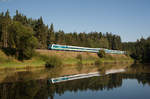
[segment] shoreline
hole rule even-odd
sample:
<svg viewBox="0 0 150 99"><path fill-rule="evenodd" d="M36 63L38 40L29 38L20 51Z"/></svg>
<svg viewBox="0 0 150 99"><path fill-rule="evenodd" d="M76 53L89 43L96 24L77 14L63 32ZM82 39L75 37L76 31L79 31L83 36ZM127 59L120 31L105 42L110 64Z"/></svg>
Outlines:
<svg viewBox="0 0 150 99"><path fill-rule="evenodd" d="M34 65L30 65L32 66L26 65L24 65L20 66L22 65L14 66L0 66L0 70L23 70L21 69L26 70L39 69L37 68L42 69L46 68L44 64L42 65L38 65L40 66ZM100 65L105 65L109 64L108 65L112 64L116 65L114 64L132 64L134 63L129 61L127 62L117 62L114 61L110 62L104 62ZM84 66L95 66L95 63L84 63L86 64L81 64ZM63 64L62 67L69 66L78 66L78 64Z"/></svg>

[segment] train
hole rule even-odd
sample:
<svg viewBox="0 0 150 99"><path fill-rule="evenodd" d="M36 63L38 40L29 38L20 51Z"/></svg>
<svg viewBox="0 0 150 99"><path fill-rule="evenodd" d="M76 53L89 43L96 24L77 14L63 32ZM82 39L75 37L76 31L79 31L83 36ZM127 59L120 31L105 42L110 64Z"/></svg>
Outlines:
<svg viewBox="0 0 150 99"><path fill-rule="evenodd" d="M71 51L84 52L90 52L97 53L102 50L106 52L104 53L113 54L125 54L126 52L125 51L115 50L111 50L103 48L90 48L86 47L72 46L65 45L53 44L49 44L48 49L51 50L56 50L67 51Z"/></svg>
<svg viewBox="0 0 150 99"><path fill-rule="evenodd" d="M105 70L107 71L103 74L102 74L99 72L95 72L85 73L72 75L68 75L60 77L54 78L49 79L49 83L50 82L54 84L54 83L58 83L67 81L81 79L93 77L98 76L102 76L112 74L118 73L125 72L125 69L123 68L121 69L115 69Z"/></svg>

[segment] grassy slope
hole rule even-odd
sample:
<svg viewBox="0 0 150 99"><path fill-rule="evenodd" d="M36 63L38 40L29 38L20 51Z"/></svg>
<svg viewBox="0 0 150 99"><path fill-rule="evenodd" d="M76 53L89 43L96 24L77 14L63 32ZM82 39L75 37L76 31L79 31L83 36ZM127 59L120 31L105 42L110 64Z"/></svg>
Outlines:
<svg viewBox="0 0 150 99"><path fill-rule="evenodd" d="M54 55L58 56L63 60L64 64L69 64L69 65L73 64L72 65L77 63L78 61L78 59L76 57L80 54L82 55L83 59L83 64L94 64L97 59L99 59L98 55L96 53L80 52L73 52L69 51L71 52L65 51L59 51L43 50L37 50L38 53L49 56ZM104 58L101 58L100 60L105 63L106 61L106 63L109 62L107 63L114 62L112 63L117 62L122 62L120 63L127 62L134 62L132 61L134 60L129 57L125 55L109 54Z"/></svg>
<svg viewBox="0 0 150 99"><path fill-rule="evenodd" d="M42 50L36 50L36 52L41 54L42 55L48 56L55 55L61 58L63 62L64 65L75 65L77 64L79 60L75 57L77 57L77 55L81 54L83 59L83 64L94 64L97 59L99 59L99 58L96 53L79 52L74 52L58 51ZM44 66L45 62L41 58L39 55L35 56L30 60L26 60L22 62L21 62L10 56L6 56L0 49L0 69L5 68L23 68L36 67L40 67ZM132 59L124 55L107 55L106 58L101 58L100 60L103 62L109 62L107 63L116 62L126 62L133 61Z"/></svg>
<svg viewBox="0 0 150 99"><path fill-rule="evenodd" d="M47 50L37 50L37 52L43 55L52 56L50 55L55 55L61 58L62 59L64 64L70 64L68 65L72 64L76 64L78 61L78 59L76 57L80 54L81 54L83 59L83 63L91 63L95 61L98 57L96 53L81 52L77 52L65 51L61 51Z"/></svg>
<svg viewBox="0 0 150 99"><path fill-rule="evenodd" d="M5 55L0 49L0 69L6 68L10 67L8 68L29 68L29 66L32 67L38 66L37 67L42 66L46 63L45 62L41 60L37 57L34 57L30 60L26 60L22 62L17 60L13 57Z"/></svg>

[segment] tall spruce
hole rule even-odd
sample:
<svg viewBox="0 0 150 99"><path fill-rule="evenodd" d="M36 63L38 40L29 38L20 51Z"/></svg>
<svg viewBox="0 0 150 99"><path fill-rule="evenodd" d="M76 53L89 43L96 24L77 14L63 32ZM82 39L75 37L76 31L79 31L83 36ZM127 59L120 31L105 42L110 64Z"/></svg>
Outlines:
<svg viewBox="0 0 150 99"><path fill-rule="evenodd" d="M47 48L47 35L48 31L47 30L47 26L45 26L45 23L44 25L42 17L40 17L37 22L34 28L35 33L35 37L38 39L39 45L38 43L38 48L44 49L42 48Z"/></svg>
<svg viewBox="0 0 150 99"><path fill-rule="evenodd" d="M55 42L55 37L54 28L53 24L51 24L49 30L48 28L47 41L47 45L50 44L56 43Z"/></svg>
<svg viewBox="0 0 150 99"><path fill-rule="evenodd" d="M7 48L8 46L8 35L9 35L8 31L8 27L11 23L11 18L9 14L9 13L8 9L5 14L6 15L1 15L1 19L0 23L1 25L0 26L1 30L1 34L0 35L1 35L1 39L2 47Z"/></svg>
<svg viewBox="0 0 150 99"><path fill-rule="evenodd" d="M27 25L28 23L27 17L22 14L17 11L19 10L16 10L16 14L13 18L14 21L18 21L24 25Z"/></svg>

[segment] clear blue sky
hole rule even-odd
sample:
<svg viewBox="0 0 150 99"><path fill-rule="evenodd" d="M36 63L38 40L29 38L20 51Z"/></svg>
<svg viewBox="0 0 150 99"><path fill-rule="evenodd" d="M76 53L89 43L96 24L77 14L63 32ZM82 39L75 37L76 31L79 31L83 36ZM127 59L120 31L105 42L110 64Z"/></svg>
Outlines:
<svg viewBox="0 0 150 99"><path fill-rule="evenodd" d="M149 36L150 36L150 0L0 0L0 12L5 11L9 8L11 15L14 15L16 10L18 10L25 15L29 17L36 18L40 18L38 17L42 16L45 23L49 25L52 23L54 24L56 30L62 29L66 32L89 32L94 31L106 33L104 32L112 32L112 33L120 35L122 39L122 41L135 41L139 38L143 36L145 38Z"/></svg>

